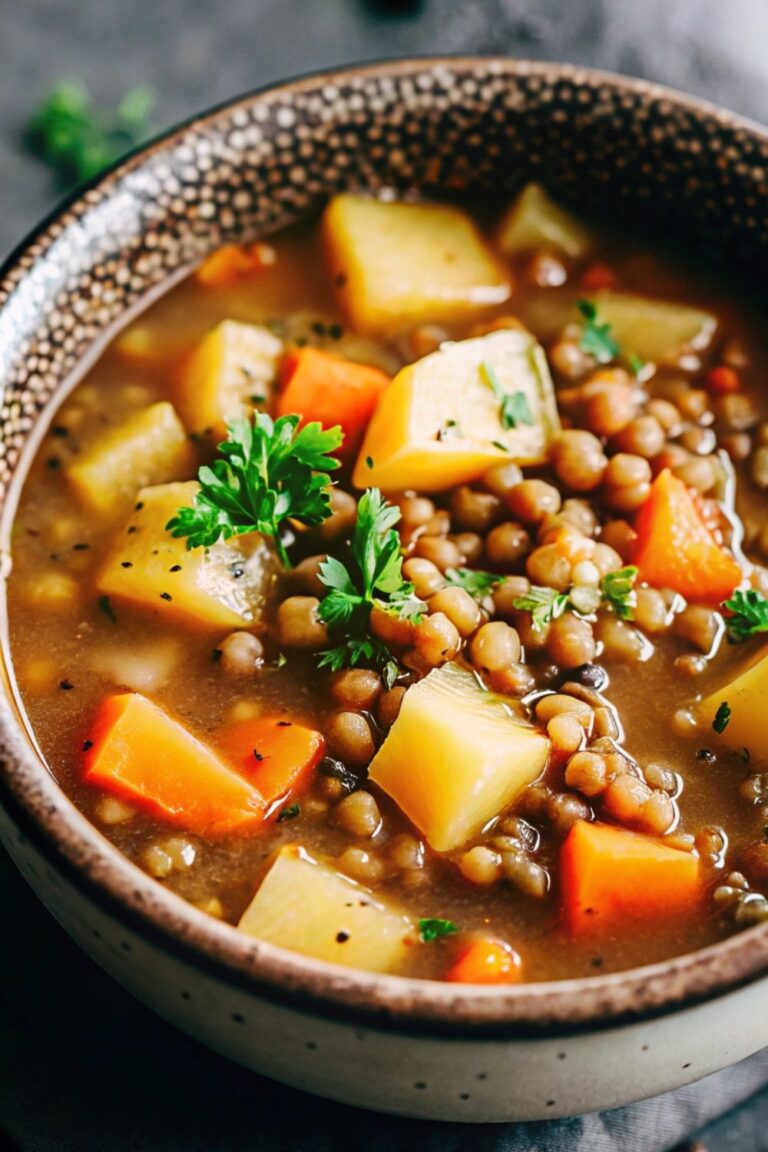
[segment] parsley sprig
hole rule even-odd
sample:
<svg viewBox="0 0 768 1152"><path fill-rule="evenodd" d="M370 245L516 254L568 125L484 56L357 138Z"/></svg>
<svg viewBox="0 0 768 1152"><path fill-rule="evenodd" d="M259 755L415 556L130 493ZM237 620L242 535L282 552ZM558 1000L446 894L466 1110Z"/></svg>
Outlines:
<svg viewBox="0 0 768 1152"><path fill-rule="evenodd" d="M584 321L580 344L581 350L595 358L598 363L604 364L622 358L636 377L642 373L646 363L633 351L624 351L614 335L612 325L600 318L597 304L593 301L582 299L576 302L576 306Z"/></svg>
<svg viewBox="0 0 768 1152"><path fill-rule="evenodd" d="M325 430L319 423L311 423L298 430L299 416L294 414L283 416L274 421L264 413L256 412L252 423L248 418L233 419L227 423L228 438L218 446L220 458L211 465L200 467L198 474L200 488L191 507L183 507L165 526L174 537L187 537L187 548L209 547L220 539L255 531L272 536L281 560L286 567L291 566L281 535L281 527L289 518L306 525L318 525L330 516L329 473L340 466L338 460L328 455L340 446L342 438L340 427Z"/></svg>
<svg viewBox="0 0 768 1152"><path fill-rule="evenodd" d="M597 306L592 300L580 299L576 305L584 321L580 344L582 351L593 356L600 363L607 363L618 358L621 353L621 348L612 333L612 326L600 319Z"/></svg>
<svg viewBox="0 0 768 1152"><path fill-rule="evenodd" d="M446 569L445 576L447 583L452 586L461 588L468 592L477 602L482 602L492 590L496 586L503 581L504 577L500 575L479 570L462 567L458 569L450 568Z"/></svg>
<svg viewBox="0 0 768 1152"><path fill-rule="evenodd" d="M154 94L147 87L138 87L128 91L114 110L106 111L93 103L85 86L78 82L62 82L51 89L28 124L26 138L30 149L53 169L63 184L90 179L146 138L151 129L150 117L154 103Z"/></svg>
<svg viewBox="0 0 768 1152"><path fill-rule="evenodd" d="M741 642L754 635L768 631L768 601L758 590L750 589L745 591L739 590L735 591L729 600L723 602L722 607L732 614L725 618L729 640L734 643Z"/></svg>
<svg viewBox="0 0 768 1152"><path fill-rule="evenodd" d="M712 723L713 730L718 734L722 734L730 722L731 714L731 708L727 702L723 701L719 705Z"/></svg>
<svg viewBox="0 0 768 1152"><path fill-rule="evenodd" d="M413 585L403 578L400 538L394 526L400 520L400 509L386 502L379 489L366 490L359 502L357 522L352 538L348 563L330 556L320 564L319 579L330 590L320 604L319 616L340 641L335 646L322 652L319 667L327 666L333 670L367 664L381 670L388 688L393 683L399 668L386 643L370 633L370 615L375 606L416 623L426 611L426 605L414 595Z"/></svg>
<svg viewBox="0 0 768 1152"><path fill-rule="evenodd" d="M499 401L499 420L505 431L516 427L521 424L532 425L536 423L526 396L523 391L506 392L500 382L493 366L484 360L479 366L479 373L482 380L493 392L495 396Z"/></svg>
<svg viewBox="0 0 768 1152"><path fill-rule="evenodd" d="M636 603L635 581L639 570L633 566L626 566L616 572L607 574L602 580L600 589L589 589L590 593L594 591L594 597L581 595L586 589L575 586L565 593L552 588L532 585L527 593L513 601L513 606L516 610L531 612L533 630L542 631L553 620L569 609L577 614L588 614L598 608L601 602L612 609L621 620L632 620Z"/></svg>
<svg viewBox="0 0 768 1152"><path fill-rule="evenodd" d="M604 575L601 584L602 597L606 604L611 607L619 618L623 620L632 620L637 602L637 595L635 589L635 583L639 569L635 566L625 566L617 571Z"/></svg>

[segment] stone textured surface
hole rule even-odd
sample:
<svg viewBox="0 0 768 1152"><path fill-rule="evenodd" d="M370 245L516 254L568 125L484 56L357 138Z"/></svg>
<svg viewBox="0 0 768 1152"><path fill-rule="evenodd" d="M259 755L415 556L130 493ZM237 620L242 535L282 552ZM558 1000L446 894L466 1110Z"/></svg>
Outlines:
<svg viewBox="0 0 768 1152"><path fill-rule="evenodd" d="M358 0L218 0L215 5L192 0L0 0L0 254L7 252L55 201L59 192L46 170L24 152L18 138L30 111L50 83L65 76L82 76L99 99L111 100L135 83L150 83L158 92L157 124L161 126L240 91L313 68L377 57L436 52L496 52L585 63L648 77L691 91L761 120L768 120L768 73L763 48L768 36L768 9L749 0L643 0L427 0L389 5ZM283 1088L258 1091L259 1107L248 1108L250 1077L187 1041L129 1000L69 944L4 861L0 861L0 896L4 913L0 950L0 1152L13 1148L49 1150L190 1148L335 1147L329 1127L349 1135L341 1146L358 1147L368 1123L359 1114L303 1099ZM710 1152L738 1147L743 1152L765 1148L766 1095L711 1128L706 1137ZM381 1125L381 1150L426 1145L426 1126L390 1120ZM475 1139L464 1133L462 1149L495 1147L499 1133L477 1132ZM265 1102L270 1103L270 1144L256 1139Z"/></svg>

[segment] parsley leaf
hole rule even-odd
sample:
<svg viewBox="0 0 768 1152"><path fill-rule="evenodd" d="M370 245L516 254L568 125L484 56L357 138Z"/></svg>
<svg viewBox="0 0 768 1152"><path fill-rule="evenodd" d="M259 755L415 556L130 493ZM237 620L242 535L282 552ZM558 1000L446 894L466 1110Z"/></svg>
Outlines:
<svg viewBox="0 0 768 1152"><path fill-rule="evenodd" d="M734 643L743 641L751 636L759 633L768 632L768 601L758 590L750 589L746 591L736 590L731 597L720 606L733 614L725 619L729 640Z"/></svg>
<svg viewBox="0 0 768 1152"><path fill-rule="evenodd" d="M542 631L554 619L558 618L567 609L569 602L569 593L559 593L554 589L547 587L532 586L524 596L516 598L513 602L513 607L518 610L531 612L532 624L535 631Z"/></svg>
<svg viewBox="0 0 768 1152"><path fill-rule="evenodd" d="M150 118L155 96L150 89L143 87L134 88L125 95L114 111L108 112L94 105L85 86L78 82L63 82L51 89L27 126L26 139L31 150L54 170L63 184L91 179L146 137L151 129Z"/></svg>
<svg viewBox="0 0 768 1152"><path fill-rule="evenodd" d="M326 430L318 423L311 423L298 430L299 416L294 414L283 416L274 421L264 413L256 412L253 424L246 418L233 419L227 423L228 437L218 448L220 459L198 470L200 488L191 507L183 507L165 526L174 537L187 537L187 548L209 547L218 540L249 532L257 531L273 537L281 560L287 568L289 560L280 536L281 525L290 518L306 525L320 525L330 514L328 472L339 467L339 462L328 454L339 447L342 437L339 426Z"/></svg>
<svg viewBox="0 0 768 1152"><path fill-rule="evenodd" d="M351 554L348 565L333 557L326 558L320 565L319 578L329 591L320 604L319 615L332 631L339 633L340 643L320 653L320 667L327 666L334 670L362 665L373 666L381 671L389 688L398 674L398 666L386 644L369 632L371 610L376 606L416 623L426 611L426 605L414 595L413 585L403 579L400 538L394 526L400 520L400 509L386 502L379 489L368 489L359 501L357 521L350 546Z"/></svg>
<svg viewBox="0 0 768 1152"><path fill-rule="evenodd" d="M461 588L466 591L478 601L483 601L493 588L504 580L503 576L479 570L463 568L458 569L448 568L445 572L445 577L449 585Z"/></svg>
<svg viewBox="0 0 768 1152"><path fill-rule="evenodd" d="M440 939L446 936L456 934L459 930L456 924L451 920L438 918L421 918L418 923L421 940L426 943L432 942Z"/></svg>
<svg viewBox="0 0 768 1152"><path fill-rule="evenodd" d="M484 360L479 366L479 372L482 380L493 392L500 403L499 418L502 427L506 430L516 427L520 424L534 425L535 420L524 392L518 391L509 393L504 390L492 365Z"/></svg>
<svg viewBox="0 0 768 1152"><path fill-rule="evenodd" d="M296 818L301 812L300 804L297 801L279 811L277 818L277 823Z"/></svg>
<svg viewBox="0 0 768 1152"><path fill-rule="evenodd" d="M633 566L627 566L614 573L607 574L603 579L600 589L583 586L574 586L567 592L559 592L551 588L532 585L527 593L513 601L513 607L518 610L531 612L533 629L540 632L553 620L569 609L583 615L588 615L597 610L601 602L609 606L623 620L631 620L636 603L635 580L639 570Z"/></svg>
<svg viewBox="0 0 768 1152"><path fill-rule="evenodd" d="M576 305L584 320L584 324L580 344L582 351L595 357L598 363L607 363L618 358L621 352L620 346L612 334L612 325L600 320L596 303L581 298Z"/></svg>
<svg viewBox="0 0 768 1152"><path fill-rule="evenodd" d="M723 701L719 706L713 720L712 727L717 734L722 734L726 728L731 718L731 710L727 702Z"/></svg>
<svg viewBox="0 0 768 1152"><path fill-rule="evenodd" d="M603 578L601 585L602 596L604 600L615 612L618 617L623 620L632 620L634 616L634 611L637 601L637 597L634 586L638 572L638 568L634 566L626 566L614 572L606 574Z"/></svg>
<svg viewBox="0 0 768 1152"><path fill-rule="evenodd" d="M112 624L117 624L117 617L108 595L103 595L98 598L98 607Z"/></svg>

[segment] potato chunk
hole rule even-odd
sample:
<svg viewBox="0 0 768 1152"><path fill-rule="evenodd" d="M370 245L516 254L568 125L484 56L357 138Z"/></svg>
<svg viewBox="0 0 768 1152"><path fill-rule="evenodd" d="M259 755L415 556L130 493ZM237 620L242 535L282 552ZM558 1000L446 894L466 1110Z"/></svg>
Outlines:
<svg viewBox="0 0 768 1152"><path fill-rule="evenodd" d="M549 739L513 712L504 700L482 688L471 672L451 662L430 673L406 692L398 716L370 766L368 778L391 796L437 851L449 851L462 845L489 820L509 806L521 791L538 777L547 762Z"/></svg>
<svg viewBox="0 0 768 1152"><path fill-rule="evenodd" d="M247 627L253 629L262 627L264 611L276 584L278 563L272 546L257 532L216 543L210 549L198 548L188 551L185 539L172 537L164 528L180 507L191 504L198 487L197 481L146 488L139 492L135 509L127 525L121 528L97 580L98 592L153 609L156 614L215 628Z"/></svg>
<svg viewBox="0 0 768 1152"><path fill-rule="evenodd" d="M625 353L633 353L644 361L658 363L688 344L699 351L710 345L717 328L717 320L713 314L692 306L632 294L600 290L592 297L597 305L600 320L611 325L614 336Z"/></svg>
<svg viewBox="0 0 768 1152"><path fill-rule="evenodd" d="M278 362L283 349L282 342L265 327L227 320L221 323L206 335L187 361L182 371L177 390L177 402L180 413L189 431L199 434L209 432L219 441L226 437L226 420L248 414L254 407L269 411Z"/></svg>
<svg viewBox="0 0 768 1152"><path fill-rule="evenodd" d="M382 395L366 433L352 478L358 487L376 485L389 492L415 488L425 491L442 490L477 479L491 466L509 460L525 464L541 463L546 457L548 444L560 427L552 384L543 350L528 331L516 328L495 331L485 336L442 345L438 351L402 369ZM532 423L519 422L505 429L501 415L501 400L489 383L489 370L504 394L523 394Z"/></svg>
<svg viewBox="0 0 768 1152"><path fill-rule="evenodd" d="M324 227L332 275L340 300L356 328L364 332L384 334L426 321L434 322L464 318L486 306L503 302L508 296L511 285L469 217L457 208L433 204L383 202L369 197L345 194L334 197L324 215Z"/></svg>
<svg viewBox="0 0 768 1152"><path fill-rule="evenodd" d="M501 219L497 240L500 248L507 255L514 256L541 246L564 254L573 259L578 259L586 254L591 244L591 236L587 228L572 214L556 203L541 186L535 183L528 183Z"/></svg>
<svg viewBox="0 0 768 1152"><path fill-rule="evenodd" d="M376 899L369 890L314 859L298 846L290 845L281 849L251 903L240 919L239 928L249 935L317 959L361 969L384 972L393 970L406 956L410 942L416 942L416 933L408 918Z"/></svg>
<svg viewBox="0 0 768 1152"><path fill-rule="evenodd" d="M763 648L758 655L740 674L702 701L698 712L709 729L720 706L725 703L730 709L730 717L719 738L729 747L739 750L745 748L757 754L768 747L768 709L765 704L768 697L768 648Z"/></svg>
<svg viewBox="0 0 768 1152"><path fill-rule="evenodd" d="M131 416L122 424L103 433L87 450L66 467L67 476L82 501L91 511L106 515L118 515L128 510L133 502L138 489L148 485L183 479L195 471L195 453L172 405L167 402L159 402Z"/></svg>

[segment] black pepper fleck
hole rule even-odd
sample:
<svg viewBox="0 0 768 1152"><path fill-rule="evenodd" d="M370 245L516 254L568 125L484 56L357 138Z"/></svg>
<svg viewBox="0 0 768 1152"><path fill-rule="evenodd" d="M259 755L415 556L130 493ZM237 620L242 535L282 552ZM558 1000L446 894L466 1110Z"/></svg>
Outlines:
<svg viewBox="0 0 768 1152"><path fill-rule="evenodd" d="M73 689L74 685L67 679L64 679L59 682L59 687L61 690L68 691Z"/></svg>
<svg viewBox="0 0 768 1152"><path fill-rule="evenodd" d="M174 564L169 570L170 573L174 573L178 572L182 570L182 566L179 564Z"/></svg>
<svg viewBox="0 0 768 1152"><path fill-rule="evenodd" d="M346 942L350 939L349 933L343 931L339 931L336 936L336 942L341 944Z"/></svg>
<svg viewBox="0 0 768 1152"><path fill-rule="evenodd" d="M172 595L166 592L162 592L159 597L164 600L169 602L172 601Z"/></svg>
<svg viewBox="0 0 768 1152"><path fill-rule="evenodd" d="M93 740L88 739L83 743L82 749L84 752L90 750L93 746Z"/></svg>
<svg viewBox="0 0 768 1152"><path fill-rule="evenodd" d="M129 568L133 567L133 563L130 561L124 561L122 562L121 563L121 567L125 569L129 569Z"/></svg>

